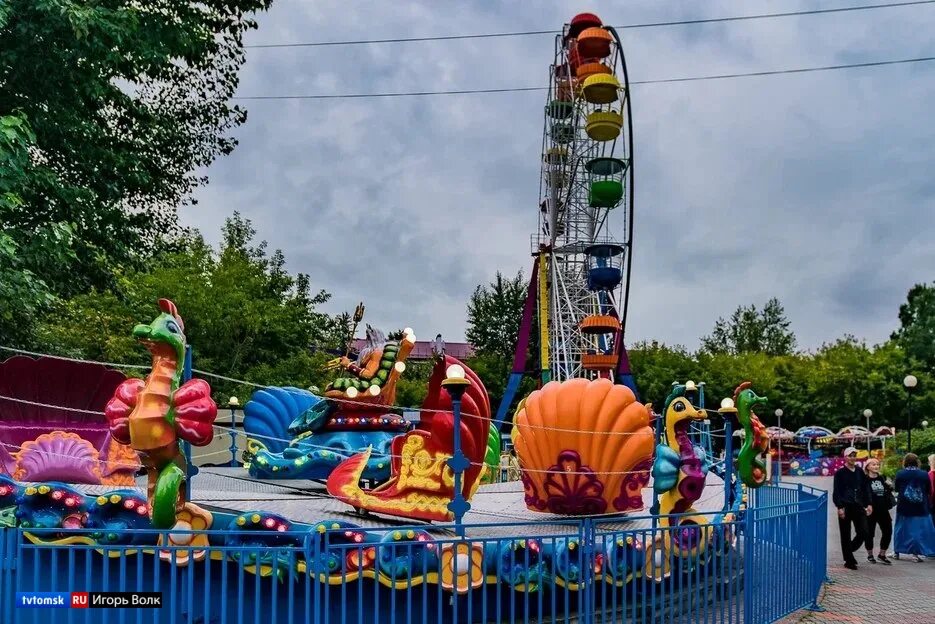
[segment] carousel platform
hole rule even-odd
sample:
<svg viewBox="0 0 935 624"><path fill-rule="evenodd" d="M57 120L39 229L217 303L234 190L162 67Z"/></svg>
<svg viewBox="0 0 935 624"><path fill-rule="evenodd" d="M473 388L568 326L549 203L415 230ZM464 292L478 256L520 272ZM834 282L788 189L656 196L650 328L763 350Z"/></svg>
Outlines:
<svg viewBox="0 0 935 624"><path fill-rule="evenodd" d="M347 521L369 530L418 526L446 535L447 530L419 520L369 513L361 514L348 505L331 497L322 482L307 480L260 480L252 478L243 468L212 467L201 468L190 484L192 501L214 511L240 513L260 510L282 516L294 522L313 524L326 520ZM568 532L568 524L576 523L579 518L530 511L525 506L521 481L481 485L471 502L471 509L464 519L468 536L484 538L526 532L539 535ZM642 493L645 511L639 514L609 515L602 525L609 530L636 530L650 527L653 521L648 515L652 500L652 488L645 488ZM708 473L704 495L694 505L699 512L719 512L723 504L723 482L716 474ZM105 486L74 485L88 494L98 494L111 489ZM145 495L144 479L138 478L137 489Z"/></svg>

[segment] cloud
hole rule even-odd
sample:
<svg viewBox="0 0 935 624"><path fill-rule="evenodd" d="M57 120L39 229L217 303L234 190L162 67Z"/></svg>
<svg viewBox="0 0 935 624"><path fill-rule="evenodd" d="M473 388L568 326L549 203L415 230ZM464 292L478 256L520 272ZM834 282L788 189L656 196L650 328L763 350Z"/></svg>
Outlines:
<svg viewBox="0 0 935 624"><path fill-rule="evenodd" d="M880 342L895 328L898 307L912 283L933 280L933 128L930 109L935 96L934 66L916 65L771 77L633 87L636 212L628 342L649 337L692 346L735 306L780 297L804 348L813 348L846 332ZM238 133L240 147L206 171L212 182L198 192L200 204L182 217L215 241L223 219L235 209L252 219L261 237L285 252L290 270L310 273L313 285L334 293L328 311L351 309L361 299L367 303L369 321L385 327L412 326L418 335L463 339L466 302L475 285L531 266L530 237L537 226L543 92L443 97L245 102L250 120ZM930 54L935 8L922 6L809 17L622 31L632 81L912 57ZM554 42L549 36L421 43L249 50L239 93L249 95L398 91L545 85ZM313 2L278 0L247 43L271 43L473 33L562 27L574 11L567 2L499 3L440 5L429 2ZM728 2L660 3L606 2L594 7L608 23L621 24L738 14L738 5ZM809 7L801 2L783 4L784 11ZM776 8L763 4L745 11L766 12Z"/></svg>

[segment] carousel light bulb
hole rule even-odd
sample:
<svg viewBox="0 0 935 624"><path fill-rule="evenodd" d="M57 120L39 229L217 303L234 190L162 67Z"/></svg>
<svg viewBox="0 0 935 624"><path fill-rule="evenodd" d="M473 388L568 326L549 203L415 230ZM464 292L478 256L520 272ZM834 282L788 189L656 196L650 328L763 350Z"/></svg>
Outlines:
<svg viewBox="0 0 935 624"><path fill-rule="evenodd" d="M239 401L238 397L232 395L229 399L229 405L233 406L237 406L239 405Z"/></svg>
<svg viewBox="0 0 935 624"><path fill-rule="evenodd" d="M721 408L725 409L729 409L734 407L735 405L733 399L729 397L725 397L721 402Z"/></svg>
<svg viewBox="0 0 935 624"><path fill-rule="evenodd" d="M466 375L465 371L463 367L457 364L453 364L447 368L446 373L447 378L452 379L465 379Z"/></svg>
<svg viewBox="0 0 935 624"><path fill-rule="evenodd" d="M372 396L376 396L380 394L380 390L379 386L373 385L368 388L368 393Z"/></svg>
<svg viewBox="0 0 935 624"><path fill-rule="evenodd" d="M400 374L404 372L406 368L406 364L403 362L396 362L394 365L394 369Z"/></svg>
<svg viewBox="0 0 935 624"><path fill-rule="evenodd" d="M347 389L346 393L347 397L352 399L357 397L359 393L357 389L352 387Z"/></svg>
<svg viewBox="0 0 935 624"><path fill-rule="evenodd" d="M686 392L687 391L695 391L697 388L696 383L692 380L688 380L685 385Z"/></svg>
<svg viewBox="0 0 935 624"><path fill-rule="evenodd" d="M406 336L413 334L413 329L409 327L405 327L403 331L403 335Z"/></svg>

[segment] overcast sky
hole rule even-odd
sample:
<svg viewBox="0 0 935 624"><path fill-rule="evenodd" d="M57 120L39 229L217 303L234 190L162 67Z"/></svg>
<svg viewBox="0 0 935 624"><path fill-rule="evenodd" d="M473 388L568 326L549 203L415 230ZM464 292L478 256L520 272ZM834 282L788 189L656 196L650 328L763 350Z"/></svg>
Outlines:
<svg viewBox="0 0 935 624"><path fill-rule="evenodd" d="M762 303L774 295L784 303L802 348L814 348L847 332L879 343L896 327L898 307L912 283L935 280L935 123L935 63L781 76L633 87L636 191L633 276L626 342L652 338L693 348L718 318L741 304ZM284 251L291 271L310 273L313 286L334 294L325 311L351 310L360 299L367 304L367 321L388 329L410 325L421 339L441 332L450 342L464 337L466 301L476 284L530 267L529 236L536 229L544 92L521 93L385 99L248 101L249 122L237 132L239 148L209 168L210 184L198 192L199 204L181 216L216 242L222 220L236 209L253 221L261 238ZM815 16L621 31L632 81L908 58L935 55L935 4ZM238 95L293 95L541 86L547 83L554 42L552 35L440 42L249 50ZM488 2L277 0L247 44L363 39L557 29L580 10L594 11L612 25L807 9L816 3L777 1ZM865 0L843 0L822 6L871 4Z"/></svg>

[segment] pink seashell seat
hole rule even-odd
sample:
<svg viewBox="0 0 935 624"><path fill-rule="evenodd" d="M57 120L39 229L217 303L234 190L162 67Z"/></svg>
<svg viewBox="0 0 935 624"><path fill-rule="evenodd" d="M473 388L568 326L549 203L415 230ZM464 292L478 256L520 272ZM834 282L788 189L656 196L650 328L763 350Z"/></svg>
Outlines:
<svg viewBox="0 0 935 624"><path fill-rule="evenodd" d="M20 481L41 481L54 480L78 483L114 485L132 485L140 462L135 452L112 439L102 410L118 385L126 378L124 374L101 365L48 358L13 356L0 364L0 396L56 407L47 407L0 398L0 474L5 473ZM58 406L91 412L61 410Z"/></svg>

